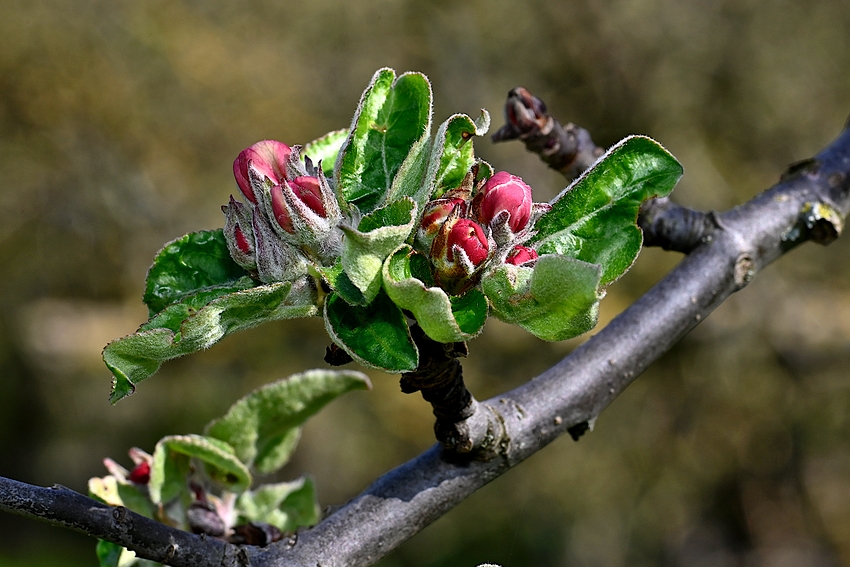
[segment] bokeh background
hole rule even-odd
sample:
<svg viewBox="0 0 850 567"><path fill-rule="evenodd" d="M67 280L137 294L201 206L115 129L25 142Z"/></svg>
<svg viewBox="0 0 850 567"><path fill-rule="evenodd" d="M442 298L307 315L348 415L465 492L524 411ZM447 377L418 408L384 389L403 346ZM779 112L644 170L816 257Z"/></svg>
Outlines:
<svg viewBox="0 0 850 567"><path fill-rule="evenodd" d="M811 156L837 135L850 112L850 13L845 0L706 0L452 1L378 0L373 2L176 0L128 2L101 0L7 0L0 5L0 474L41 485L59 483L84 492L88 477L104 474L100 459L108 455L128 465L127 447L150 449L165 434L197 432L241 395L266 382L307 368L320 367L326 339L320 319L271 324L230 337L207 352L168 363L131 398L112 407L107 401L111 377L98 356L108 340L133 332L146 316L140 298L147 266L162 244L185 233L223 225L219 207L235 189L230 164L241 149L263 138L301 144L349 123L360 93L377 67L423 71L433 82L436 124L455 112L491 111L497 129L506 91L521 84L545 100L556 116L589 128L598 144L608 146L632 132L654 136L678 157L687 171L675 193L678 202L703 209L726 210L773 184L787 164ZM480 491L386 559L380 566L474 566L484 562L521 566L850 566L850 243L845 237L828 248L806 245L764 271L627 389L577 444L565 437ZM340 505L384 472L433 444L431 410L419 397L400 394L396 377L372 373L375 389L342 397L309 423L295 458L279 478L314 475L323 505ZM550 345L494 320L473 343L465 368L471 390L482 399L522 383L569 353L580 340ZM93 539L0 514L0 566L94 565ZM518 144L476 140L478 155L529 180L539 200L549 200L565 183ZM676 254L647 249L629 274L611 287L603 306L603 324L643 293L681 258Z"/></svg>

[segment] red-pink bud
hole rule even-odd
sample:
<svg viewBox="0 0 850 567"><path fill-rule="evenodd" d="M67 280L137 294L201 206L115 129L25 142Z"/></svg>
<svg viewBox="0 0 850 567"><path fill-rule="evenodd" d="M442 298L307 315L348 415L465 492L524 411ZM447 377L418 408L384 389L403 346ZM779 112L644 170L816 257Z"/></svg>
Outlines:
<svg viewBox="0 0 850 567"><path fill-rule="evenodd" d="M460 295L475 283L476 276L490 254L490 244L483 228L473 220L459 217L459 210L457 208L442 225L433 241L429 255L434 271L435 278L439 286L452 295Z"/></svg>
<svg viewBox="0 0 850 567"><path fill-rule="evenodd" d="M448 235L447 243L448 247L447 258L450 262L456 262L455 253L456 248L462 249L473 266L477 267L486 260L489 250L489 244L482 227L473 221L468 219L459 219L452 227Z"/></svg>
<svg viewBox="0 0 850 567"><path fill-rule="evenodd" d="M520 265L538 258L538 253L533 249L525 246L517 245L509 252L505 261L507 264Z"/></svg>
<svg viewBox="0 0 850 567"><path fill-rule="evenodd" d="M436 232L443 223L456 207L460 207L460 216L464 216L466 212L466 204L464 200L460 198L445 198L433 200L426 204L420 227L429 232Z"/></svg>
<svg viewBox="0 0 850 567"><path fill-rule="evenodd" d="M317 178L309 176L300 176L289 182L284 181L292 191L296 198L314 213L323 218L327 218L327 213L322 201L321 189ZM290 214L285 204L282 185L276 185L270 190L272 209L276 219L282 228L291 235L295 233Z"/></svg>
<svg viewBox="0 0 850 567"><path fill-rule="evenodd" d="M150 463L143 461L134 467L133 469L129 474L127 478L130 482L141 485L145 485L149 483L151 470Z"/></svg>
<svg viewBox="0 0 850 567"><path fill-rule="evenodd" d="M234 176L241 191L250 202L256 204L258 201L253 189L249 172L250 167L262 178L267 178L275 185L279 185L286 177L286 164L289 158L291 151L290 147L280 142L272 140L265 140L255 144L241 152L234 162L233 167Z"/></svg>
<svg viewBox="0 0 850 567"><path fill-rule="evenodd" d="M462 217L466 215L467 205L465 201L461 198L441 198L429 202L425 205L422 219L416 233L416 244L419 249L426 253L430 251L432 243L442 227L455 210L456 217Z"/></svg>
<svg viewBox="0 0 850 567"><path fill-rule="evenodd" d="M507 224L512 232L516 233L524 229L528 224L532 210L532 190L522 179L507 172L498 172L489 179L482 187L474 200L473 206L479 220L482 224L489 225L501 215L508 214Z"/></svg>
<svg viewBox="0 0 850 567"><path fill-rule="evenodd" d="M247 255L253 252L253 245L249 242L241 228L237 224L234 228L234 237L235 243L237 247L243 254Z"/></svg>

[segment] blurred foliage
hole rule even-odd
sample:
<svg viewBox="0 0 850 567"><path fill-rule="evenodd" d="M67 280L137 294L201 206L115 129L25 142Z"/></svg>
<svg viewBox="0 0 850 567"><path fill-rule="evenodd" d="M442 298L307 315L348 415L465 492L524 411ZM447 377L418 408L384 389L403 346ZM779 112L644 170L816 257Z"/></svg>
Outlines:
<svg viewBox="0 0 850 567"><path fill-rule="evenodd" d="M103 473L100 459L136 445L149 451L160 436L194 431L255 386L322 363L325 335L319 319L278 323L235 335L205 353L168 363L144 390L114 407L108 405L109 375L98 354L109 339L132 332L146 316L140 300L147 266L163 243L190 231L222 226L219 207L235 189L230 165L240 150L265 137L298 144L348 124L359 95L375 68L424 71L435 84L435 121L487 107L497 118L507 90L521 84L546 101L554 115L590 129L597 143L608 146L631 132L659 139L686 167L675 197L686 205L723 211L771 185L789 162L809 157L836 136L850 109L850 13L844 1L734 0L676 2L668 0L414 2L410 0L280 2L47 0L9 0L0 7L0 378L0 474L39 484L60 483L84 492L86 479ZM850 387L850 245L844 237L826 250L810 245L794 251L719 309L621 396L578 444L564 438L482 490L381 563L390 566L518 565L639 566L833 565L850 563ZM338 505L364 488L373 478L432 445L430 409L420 398L399 394L396 377L372 374L374 390L345 396L307 424L300 448L280 478L314 474L322 504ZM566 355L577 342L546 344L494 320L473 343L465 368L471 390L482 399L518 385ZM0 566L93 565L94 539L0 515ZM679 259L675 255L649 249L603 301L602 324L641 294ZM482 158L526 178L542 201L557 194L564 182L516 144L495 145L477 143Z"/></svg>

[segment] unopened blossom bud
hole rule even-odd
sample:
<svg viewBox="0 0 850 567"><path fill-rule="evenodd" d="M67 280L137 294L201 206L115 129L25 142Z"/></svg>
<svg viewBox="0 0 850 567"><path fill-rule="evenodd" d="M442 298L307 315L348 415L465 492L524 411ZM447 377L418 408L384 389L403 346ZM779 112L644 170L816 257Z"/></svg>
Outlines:
<svg viewBox="0 0 850 567"><path fill-rule="evenodd" d="M301 251L294 245L281 239L271 226L269 221L255 208L253 212L253 230L256 246L256 258L258 279L265 283L270 283L284 281L292 281L307 273L308 261Z"/></svg>
<svg viewBox="0 0 850 567"><path fill-rule="evenodd" d="M224 236L231 256L236 263L248 270L256 270L256 260L255 241L252 218L253 214L251 209L231 196L229 204L221 206L225 216Z"/></svg>
<svg viewBox="0 0 850 567"><path fill-rule="evenodd" d="M494 232L498 232L497 227L507 226L513 234L526 228L532 213L532 190L522 179L507 172L499 172L488 179L474 199L473 206L479 220L482 224L491 226Z"/></svg>
<svg viewBox="0 0 850 567"><path fill-rule="evenodd" d="M466 215L467 206L465 201L461 198L442 198L428 202L425 206L421 222L416 234L416 242L421 251L429 251L434 239L449 216L456 210L458 211L458 216L462 217Z"/></svg>
<svg viewBox="0 0 850 567"><path fill-rule="evenodd" d="M327 217L327 213L323 203L321 190L318 178L309 176L300 176L291 181L282 183L271 188L271 203L274 216L281 228L288 233L295 234L291 215L296 214L309 224L317 217L323 219ZM286 192L292 192L288 200Z"/></svg>
<svg viewBox="0 0 850 567"><path fill-rule="evenodd" d="M469 260L474 267L479 266L487 257L489 250L489 245L487 239L481 226L469 219L459 219L450 230L448 237L448 259L451 263L457 261L455 257L458 252L462 252Z"/></svg>
<svg viewBox="0 0 850 567"><path fill-rule="evenodd" d="M131 470L126 479L135 484L142 485L147 485L150 480L151 468L150 463L146 461L142 461Z"/></svg>
<svg viewBox="0 0 850 567"><path fill-rule="evenodd" d="M241 191L250 202L254 204L258 202L257 190L252 182L252 177L261 181L267 179L274 185L279 185L286 177L286 165L291 153L290 147L280 142L272 140L265 140L255 144L241 152L234 162L233 167L234 176Z"/></svg>
<svg viewBox="0 0 850 567"><path fill-rule="evenodd" d="M509 253L504 263L515 265L519 265L538 259L538 253L533 249L525 246L517 245Z"/></svg>
<svg viewBox="0 0 850 567"><path fill-rule="evenodd" d="M457 295L461 294L474 283L473 278L490 254L490 245L487 237L481 226L472 220L458 217L454 212L441 228L432 245L430 257L435 269L435 276L439 285L449 293Z"/></svg>

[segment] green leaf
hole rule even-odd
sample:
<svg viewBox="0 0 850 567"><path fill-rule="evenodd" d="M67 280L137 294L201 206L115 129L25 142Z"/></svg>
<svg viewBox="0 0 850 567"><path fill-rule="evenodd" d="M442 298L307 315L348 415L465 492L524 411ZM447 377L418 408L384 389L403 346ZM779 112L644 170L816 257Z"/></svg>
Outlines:
<svg viewBox="0 0 850 567"><path fill-rule="evenodd" d="M323 172L327 175L332 175L334 167L339 151L349 134L349 129L341 129L330 132L319 138L305 145L302 152L303 155L310 157L315 165L321 160Z"/></svg>
<svg viewBox="0 0 850 567"><path fill-rule="evenodd" d="M355 205L363 212L368 213L380 205L391 192L397 196L407 194L408 178L393 190L394 179L413 150L415 156L427 146L427 139L430 135L431 97L430 83L424 75L417 73L406 73L395 79L395 72L389 68L377 71L362 97L352 123L349 135L340 152L335 169L337 190L344 201ZM413 157L404 174L416 177L418 158Z"/></svg>
<svg viewBox="0 0 850 567"><path fill-rule="evenodd" d="M379 293L373 302L364 307L349 305L334 292L326 298L324 314L326 330L333 341L361 364L391 373L401 373L414 370L418 365L418 351L410 335L406 319L402 312L385 293Z"/></svg>
<svg viewBox="0 0 850 567"><path fill-rule="evenodd" d="M187 489L187 476L190 470L189 461L194 458L201 462L210 478L228 491L238 493L247 490L252 481L251 473L235 454L234 449L228 444L218 439L194 434L169 436L165 437L158 442L154 452L149 485L151 500L156 504L166 503Z"/></svg>
<svg viewBox="0 0 850 567"><path fill-rule="evenodd" d="M598 161L552 202L553 208L539 219L535 225L536 234L530 241L540 254L561 254L603 266L601 285L606 285L617 279L630 268L641 248L642 234L636 223L640 204L651 197L668 195L684 172L680 163L665 149L652 139L641 136L632 136L624 139L612 148Z"/></svg>
<svg viewBox="0 0 850 567"><path fill-rule="evenodd" d="M231 259L222 229L211 231L203 231L191 233L166 244L157 255L148 273L143 301L148 305L151 317L170 304L190 294L209 288L230 285L247 275L246 271Z"/></svg>
<svg viewBox="0 0 850 567"><path fill-rule="evenodd" d="M293 282L284 282L255 287L223 295L205 303L206 295L200 300L194 297L184 298L183 303L171 306L144 325L135 334L114 340L106 346L103 352L103 359L114 375L113 391L110 400L114 403L132 393L136 384L155 373L164 361L208 348L228 334L268 321L315 315L317 311L312 291L302 294L306 286L299 286L299 292L292 291Z"/></svg>
<svg viewBox="0 0 850 567"><path fill-rule="evenodd" d="M96 546L96 555L98 559L98 563L99 567L118 567L121 555L124 548L118 544L98 539Z"/></svg>
<svg viewBox="0 0 850 567"><path fill-rule="evenodd" d="M580 335L592 329L597 322L599 297L598 290L602 267L564 256L545 255L539 257L533 267L502 265L483 276L481 284L482 290L491 303L493 314L504 321L519 325L539 338L549 341L560 341Z"/></svg>
<svg viewBox="0 0 850 567"><path fill-rule="evenodd" d="M295 531L298 527L315 525L320 519L320 511L317 501L314 483L311 478L302 478L295 481L264 485L256 490L242 493L237 500L236 506L240 523L259 522L271 524L286 532Z"/></svg>
<svg viewBox="0 0 850 567"><path fill-rule="evenodd" d="M341 260L338 260L333 266L327 267L317 266L315 269L318 275L323 278L330 288L338 294L348 303L352 305L366 305L368 302L361 291L357 287L350 279L343 269Z"/></svg>
<svg viewBox="0 0 850 567"><path fill-rule="evenodd" d="M429 287L420 279L413 275L412 260L420 256L407 244L397 249L385 262L383 268L384 287L388 296L400 308L412 312L423 331L433 340L446 343L470 340L479 334L486 320L488 307L486 298L478 290L472 289L460 297L450 297L440 287Z"/></svg>
<svg viewBox="0 0 850 567"><path fill-rule="evenodd" d="M265 385L237 401L223 417L212 421L205 427L205 434L228 443L242 462L263 474L275 471L286 463L297 441L299 428L305 421L338 396L353 390L372 388L368 378L360 372L335 370L311 370Z"/></svg>
<svg viewBox="0 0 850 567"><path fill-rule="evenodd" d="M414 228L417 218L417 207L411 198L405 197L362 218L357 229L341 227L345 234L341 257L342 265L351 282L362 292L366 303L371 302L381 289L381 268L387 256L407 239Z"/></svg>
<svg viewBox="0 0 850 567"><path fill-rule="evenodd" d="M427 193L424 200L440 198L446 191L459 187L475 161L473 143L473 136L483 136L489 128L490 117L486 110L482 110L478 119L474 120L466 114L455 114L442 123L437 132L429 161L429 167L426 176Z"/></svg>

